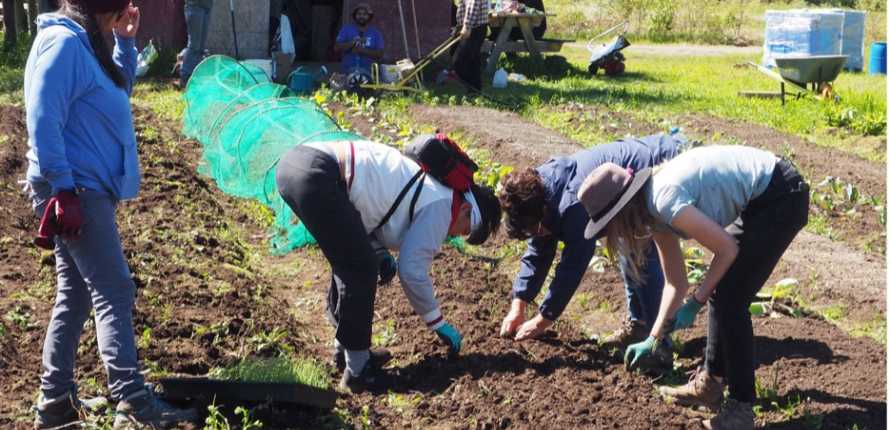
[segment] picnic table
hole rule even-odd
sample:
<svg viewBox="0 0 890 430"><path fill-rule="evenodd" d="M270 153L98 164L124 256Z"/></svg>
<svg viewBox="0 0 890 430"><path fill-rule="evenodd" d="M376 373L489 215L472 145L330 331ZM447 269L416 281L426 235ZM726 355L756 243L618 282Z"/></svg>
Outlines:
<svg viewBox="0 0 890 430"><path fill-rule="evenodd" d="M533 56L540 57L542 52L559 52L566 40L550 39L536 39L532 33L532 29L541 25L544 17L552 17L552 14L534 14L503 12L492 12L489 17L489 24L493 31L498 28L497 36L494 42L487 41L483 49L491 52L484 71L488 74L492 74L502 53L528 52ZM512 30L518 26L523 34L523 41L508 41Z"/></svg>

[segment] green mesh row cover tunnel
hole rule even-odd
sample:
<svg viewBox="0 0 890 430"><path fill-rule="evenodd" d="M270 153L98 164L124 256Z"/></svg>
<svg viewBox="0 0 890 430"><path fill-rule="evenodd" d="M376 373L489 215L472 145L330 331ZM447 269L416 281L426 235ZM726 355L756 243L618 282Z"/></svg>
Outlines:
<svg viewBox="0 0 890 430"><path fill-rule="evenodd" d="M275 181L275 168L281 156L292 147L309 142L363 139L356 134L343 130L312 100L295 96L287 87L272 83L262 70L255 66L238 62L228 56L210 56L197 66L188 83L184 96L186 104L183 123L183 134L199 141L203 147L203 162L198 171L213 178L222 191L238 197L257 200L272 210L275 216L270 243L273 253L282 254L301 246L315 242L303 225L296 223L292 212L278 193Z"/></svg>

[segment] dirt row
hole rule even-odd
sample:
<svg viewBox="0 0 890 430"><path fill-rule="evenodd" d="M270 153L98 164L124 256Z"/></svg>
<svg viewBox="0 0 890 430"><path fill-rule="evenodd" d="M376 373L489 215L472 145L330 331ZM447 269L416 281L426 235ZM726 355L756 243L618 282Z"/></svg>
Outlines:
<svg viewBox="0 0 890 430"><path fill-rule="evenodd" d="M863 252L857 244L861 239L879 237L883 248L885 228L877 223L877 216L863 217L858 220L839 220L831 224L844 231L839 240L832 240L804 231L799 234L771 278L771 283L786 278L796 278L805 288L803 295L816 307L843 305L852 319L865 323L883 315L886 305L885 283L886 271L883 254ZM419 105L412 108L412 114L418 122L438 125L444 129L459 129L474 137L479 144L497 154L501 162L515 166L538 165L554 154L569 154L584 148L554 131L532 124L513 113L481 108L432 107ZM883 165L866 161L845 153L816 146L796 137L766 127L711 117L697 117L687 116L676 123L693 136L705 139L717 133L735 141L770 150L780 155L793 154L793 160L816 180L829 175L846 177L870 195L883 197L886 182ZM621 122L623 134L643 135L662 131L657 126L630 118L624 118ZM612 115L592 107L584 107L595 115Z"/></svg>

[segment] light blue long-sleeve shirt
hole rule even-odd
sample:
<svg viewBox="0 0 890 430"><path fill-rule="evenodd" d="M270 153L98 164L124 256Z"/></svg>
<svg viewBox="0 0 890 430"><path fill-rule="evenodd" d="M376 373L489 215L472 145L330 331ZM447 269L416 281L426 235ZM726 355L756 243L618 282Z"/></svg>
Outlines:
<svg viewBox="0 0 890 430"><path fill-rule="evenodd" d="M135 197L139 190L140 174L136 141L129 98L134 80L137 55L134 39L115 36L114 60L126 81L125 88L117 87L104 71L94 54L86 31L73 20L58 14L44 14L37 18L38 34L32 46L25 69L24 89L27 127L29 142L27 179L32 182L48 182L55 193L62 189L86 188L105 193L119 200Z"/></svg>

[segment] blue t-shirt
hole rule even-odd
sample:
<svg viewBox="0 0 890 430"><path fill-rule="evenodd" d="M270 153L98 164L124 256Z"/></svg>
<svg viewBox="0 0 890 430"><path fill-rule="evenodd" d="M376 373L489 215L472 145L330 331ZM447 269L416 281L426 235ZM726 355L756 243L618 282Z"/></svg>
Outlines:
<svg viewBox="0 0 890 430"><path fill-rule="evenodd" d="M363 32L356 24L348 24L341 28L336 40L337 43L344 43L353 40L358 37L362 38L363 48L371 50L382 50L384 47L384 41L382 36L376 28L370 26ZM343 72L346 73L359 69L369 72L374 61L370 58L353 53L353 48L346 50L342 57L342 62Z"/></svg>

